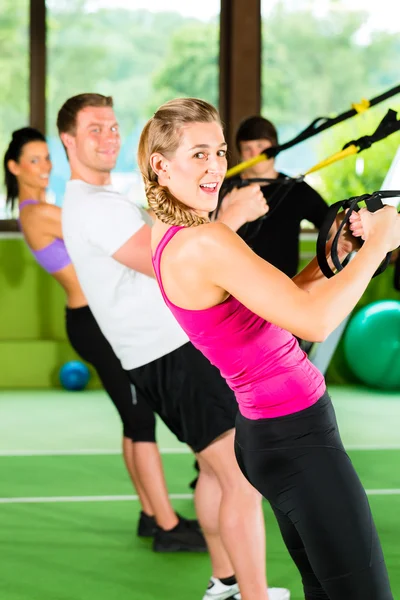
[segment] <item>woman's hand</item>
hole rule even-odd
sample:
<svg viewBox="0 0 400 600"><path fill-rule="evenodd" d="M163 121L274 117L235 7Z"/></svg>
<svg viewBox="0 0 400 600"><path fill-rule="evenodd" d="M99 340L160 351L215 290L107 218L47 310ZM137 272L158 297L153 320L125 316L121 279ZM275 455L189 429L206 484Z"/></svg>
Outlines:
<svg viewBox="0 0 400 600"><path fill-rule="evenodd" d="M358 250L361 246L359 239L358 239L363 232L362 225L357 223L357 231L360 235L355 235L352 227L351 216L358 213L353 213L350 217L350 222L345 225L342 230L338 241L337 250L339 256L345 256L353 252ZM347 211L343 211L336 217L335 222L331 229L331 240L335 236L342 222Z"/></svg>
<svg viewBox="0 0 400 600"><path fill-rule="evenodd" d="M362 208L358 213L353 212L350 218L350 228L353 235L359 237L365 241L375 241L384 242L387 246L388 252L397 248L400 244L400 216L397 212L397 210L394 206L385 205L383 208L373 213L369 212L366 208Z"/></svg>
<svg viewBox="0 0 400 600"><path fill-rule="evenodd" d="M356 238L360 238L363 240L366 240L363 226L363 222L361 216L359 212L353 211L349 219L349 228L352 235ZM360 210L365 210L364 208Z"/></svg>

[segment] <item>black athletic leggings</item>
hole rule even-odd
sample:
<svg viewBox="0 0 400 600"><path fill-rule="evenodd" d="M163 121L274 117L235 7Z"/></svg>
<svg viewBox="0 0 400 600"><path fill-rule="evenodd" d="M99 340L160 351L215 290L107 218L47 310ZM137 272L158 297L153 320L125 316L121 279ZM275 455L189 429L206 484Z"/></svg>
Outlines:
<svg viewBox="0 0 400 600"><path fill-rule="evenodd" d="M104 387L114 404L120 416L123 426L123 435L135 442L155 442L155 417L150 407L142 400L138 401L134 387L131 383L127 374L106 338L101 331L89 307L85 306L80 308L66 309L66 329L70 343L79 356L94 367Z"/></svg>
<svg viewBox="0 0 400 600"><path fill-rule="evenodd" d="M333 407L327 393L316 404L300 412L278 418L251 420L237 414L235 449L238 462L244 474L256 489L269 501L277 519L286 546L301 575L306 600L393 600L381 547L365 492L341 442Z"/></svg>

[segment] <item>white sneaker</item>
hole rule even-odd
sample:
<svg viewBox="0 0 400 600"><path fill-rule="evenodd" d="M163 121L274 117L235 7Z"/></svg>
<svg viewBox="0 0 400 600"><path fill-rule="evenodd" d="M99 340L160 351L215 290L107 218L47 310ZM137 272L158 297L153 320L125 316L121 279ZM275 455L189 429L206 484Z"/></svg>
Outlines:
<svg viewBox="0 0 400 600"><path fill-rule="evenodd" d="M290 592L288 589L282 588L268 588L269 598L269 600L290 600ZM233 600L241 600L241 596L240 593L235 594L237 595L232 596Z"/></svg>
<svg viewBox="0 0 400 600"><path fill-rule="evenodd" d="M240 600L239 588L237 583L233 585L229 586L224 584L217 578L211 577L208 587L204 596L202 600Z"/></svg>
<svg viewBox="0 0 400 600"><path fill-rule="evenodd" d="M268 588L269 598L269 600L290 600L290 592L288 589L282 588Z"/></svg>

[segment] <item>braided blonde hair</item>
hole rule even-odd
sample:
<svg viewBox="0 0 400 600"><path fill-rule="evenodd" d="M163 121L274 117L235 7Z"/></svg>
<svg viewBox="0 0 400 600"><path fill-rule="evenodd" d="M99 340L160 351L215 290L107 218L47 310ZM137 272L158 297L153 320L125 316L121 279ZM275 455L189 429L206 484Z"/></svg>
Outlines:
<svg viewBox="0 0 400 600"><path fill-rule="evenodd" d="M185 124L198 122L205 123L216 122L221 124L218 112L213 106L202 100L194 98L178 98L163 104L146 124L141 135L138 148L138 163L144 182L146 195L149 205L159 220L167 224L172 225L196 226L209 222L208 218L202 217L171 194L168 188L160 185L158 181L158 177L151 167L150 158L153 153L157 152L167 157L173 155L179 146L181 135L181 129Z"/></svg>

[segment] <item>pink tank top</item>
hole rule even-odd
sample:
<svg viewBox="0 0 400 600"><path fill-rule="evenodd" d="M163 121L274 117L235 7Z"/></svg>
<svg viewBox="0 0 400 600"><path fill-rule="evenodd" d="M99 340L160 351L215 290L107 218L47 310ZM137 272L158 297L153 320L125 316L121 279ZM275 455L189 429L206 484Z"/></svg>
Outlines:
<svg viewBox="0 0 400 600"><path fill-rule="evenodd" d="M219 370L235 394L241 414L245 417L251 419L273 418L297 412L314 404L325 392L325 381L321 373L315 368L301 349L295 337L287 331L263 319L248 309L231 295L222 303L203 310L190 310L181 308L170 302L164 291L160 269L160 263L163 250L171 239L183 227L173 226L166 232L155 251L153 258L154 269L164 300L195 347L201 351Z"/></svg>

